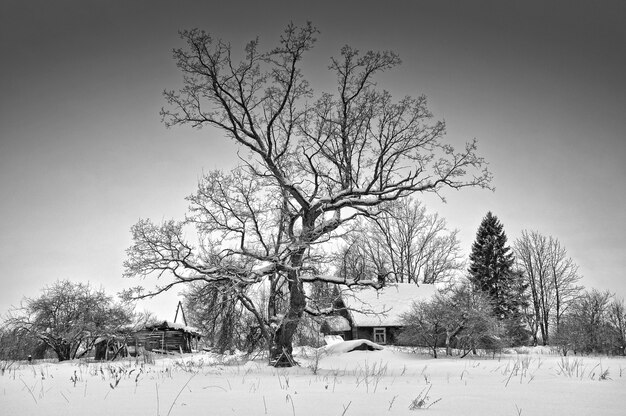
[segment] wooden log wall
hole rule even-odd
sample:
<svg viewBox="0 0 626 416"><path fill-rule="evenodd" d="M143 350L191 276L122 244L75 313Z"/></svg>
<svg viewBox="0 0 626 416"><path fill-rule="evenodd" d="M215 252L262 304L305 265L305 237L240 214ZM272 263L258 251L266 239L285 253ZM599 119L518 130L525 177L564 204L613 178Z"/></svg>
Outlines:
<svg viewBox="0 0 626 416"><path fill-rule="evenodd" d="M191 341L192 335L176 329L156 329L154 330L146 330L138 331L134 336L134 341L135 347L142 346L146 351L159 350L181 352L191 352Z"/></svg>

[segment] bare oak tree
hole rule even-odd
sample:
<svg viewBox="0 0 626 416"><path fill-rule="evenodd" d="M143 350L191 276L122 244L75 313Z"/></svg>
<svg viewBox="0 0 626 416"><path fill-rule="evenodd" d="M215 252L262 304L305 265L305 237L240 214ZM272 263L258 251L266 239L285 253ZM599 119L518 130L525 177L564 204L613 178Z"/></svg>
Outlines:
<svg viewBox="0 0 626 416"><path fill-rule="evenodd" d="M578 272L578 267L571 258L567 256L567 252L558 240L552 236L547 237L535 231L529 232L525 230L520 238L515 241L514 248L519 268L523 271L528 283L532 310L528 315L532 333L536 344L539 331L544 345L548 345L551 332L559 330L561 319L571 304L577 297L583 288L577 284L581 278Z"/></svg>
<svg viewBox="0 0 626 416"><path fill-rule="evenodd" d="M424 97L406 97L394 102L390 93L376 88L375 75L398 65L401 61L394 52L361 52L348 46L342 48L339 57L331 59L329 69L336 75L337 89L316 96L300 70L304 54L314 46L317 31L310 23L300 28L289 24L275 49L261 51L258 39L248 43L239 62L229 44L197 29L180 33L187 46L174 51L174 57L183 75L183 88L164 92L168 107L161 112L167 126L213 127L248 151L250 156L230 172L211 172L202 179L197 193L190 197L191 211L186 221L155 224L144 219L132 228L133 240L125 265L127 276L157 275L171 278L154 290L134 293L134 297L155 295L174 286L196 281L221 283L221 289L247 309L256 318L270 347L270 360L277 364L291 365L292 339L304 313L324 313L307 299L305 282L328 282L343 285L378 285L374 276L357 281L323 271L325 245L352 219L377 215L380 204L421 192L439 192L444 188L489 187L491 177L482 158L478 157L474 140L459 152L443 141L444 123L433 121ZM259 309L254 288L262 284L269 286L267 313ZM198 243L193 246L185 232L187 226L192 226Z"/></svg>

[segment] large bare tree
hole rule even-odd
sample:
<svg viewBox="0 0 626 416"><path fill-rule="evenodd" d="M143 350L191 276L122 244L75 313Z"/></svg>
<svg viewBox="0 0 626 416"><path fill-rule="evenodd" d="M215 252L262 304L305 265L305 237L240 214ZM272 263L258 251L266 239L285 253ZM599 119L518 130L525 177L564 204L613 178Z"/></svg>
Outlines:
<svg viewBox="0 0 626 416"><path fill-rule="evenodd" d="M333 91L315 95L300 69L304 56L314 45L317 31L310 23L302 27L288 25L275 48L262 52L258 39L248 43L239 61L230 45L197 29L180 33L187 46L174 51L174 57L183 75L183 86L177 91L164 92L168 105L161 113L167 126L213 127L248 151L248 157L230 172L210 172L200 182L198 192L190 197L191 211L186 221L156 224L144 219L132 228L133 240L125 266L127 276L157 275L171 278L154 290L134 292L134 297L155 295L174 286L194 281L221 282L220 289L253 313L270 345L271 362L291 364L292 338L304 313L323 313L306 299L305 282L327 282L344 285L378 285L375 276L357 281L324 271L324 247L347 223L361 216L376 216L380 204L421 192L440 192L444 188L489 187L491 176L477 153L475 140L458 152L444 141L444 122L433 121L424 96L393 99L389 92L376 88L374 76L401 63L395 52L361 52L346 45L337 57L331 59L329 68L338 83ZM254 289L263 283L270 288L266 311L259 310ZM192 244L185 234L185 226L195 226L196 245Z"/></svg>
<svg viewBox="0 0 626 416"><path fill-rule="evenodd" d="M553 324L554 331L558 331L562 317L583 288L577 284L581 278L578 272L578 267L568 255L566 250L557 239L551 236L547 237L535 231L528 231L524 230L521 237L513 244L519 269L523 270L529 288L532 311L528 315L532 333L536 344L538 332L540 332L543 344L548 345Z"/></svg>

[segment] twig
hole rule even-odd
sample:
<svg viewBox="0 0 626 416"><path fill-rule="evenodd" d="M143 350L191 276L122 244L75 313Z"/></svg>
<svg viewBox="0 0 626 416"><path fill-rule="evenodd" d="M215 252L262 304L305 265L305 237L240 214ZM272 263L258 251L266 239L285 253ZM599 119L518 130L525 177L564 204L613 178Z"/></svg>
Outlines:
<svg viewBox="0 0 626 416"><path fill-rule="evenodd" d="M517 370L517 364L515 364L509 375L509 376L505 384L505 387L507 387L512 377Z"/></svg>
<svg viewBox="0 0 626 416"><path fill-rule="evenodd" d="M227 392L227 390L223 387L216 385L208 385L210 386L206 386L201 389L216 388L223 390L225 392Z"/></svg>
<svg viewBox="0 0 626 416"><path fill-rule="evenodd" d="M293 416L295 416L295 408L293 400L291 396L292 395L287 394L286 396L286 400L287 402L291 402Z"/></svg>
<svg viewBox="0 0 626 416"><path fill-rule="evenodd" d="M178 399L182 392L189 383L197 374L198 373L194 373L187 381L182 387L175 398L170 407L167 413L167 416L169 416L177 400Z"/></svg>
<svg viewBox="0 0 626 416"><path fill-rule="evenodd" d="M28 390L31 396L37 405L37 401L33 393L31 388L25 383L23 379L20 378L20 379L24 385Z"/></svg>
<svg viewBox="0 0 626 416"><path fill-rule="evenodd" d="M389 406L388 411L390 411L395 401L398 396L399 395L395 395L389 403Z"/></svg>
<svg viewBox="0 0 626 416"><path fill-rule="evenodd" d="M345 405L344 407L344 411L342 412L342 416L346 416L345 415L352 402L351 400L346 407Z"/></svg>
<svg viewBox="0 0 626 416"><path fill-rule="evenodd" d="M64 396L63 392L60 392L60 393L64 399L65 399L68 404L69 402L69 401L65 395Z"/></svg>

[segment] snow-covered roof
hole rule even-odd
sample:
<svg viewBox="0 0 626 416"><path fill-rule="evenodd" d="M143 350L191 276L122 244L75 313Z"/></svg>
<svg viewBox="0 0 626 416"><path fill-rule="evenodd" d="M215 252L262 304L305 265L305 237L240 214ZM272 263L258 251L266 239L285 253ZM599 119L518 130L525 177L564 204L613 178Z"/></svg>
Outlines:
<svg viewBox="0 0 626 416"><path fill-rule="evenodd" d="M164 321L160 321L155 324L146 326L146 329L179 329L185 332L191 333L197 335L201 335L198 329L194 327L188 326L181 323L171 322L166 320Z"/></svg>
<svg viewBox="0 0 626 416"><path fill-rule="evenodd" d="M438 291L434 285L425 284L418 286L412 283L388 284L380 290L369 288L358 290L350 290L342 292L342 299L351 316L353 324L358 327L393 326L402 326L402 315L410 310L413 302L429 299Z"/></svg>

